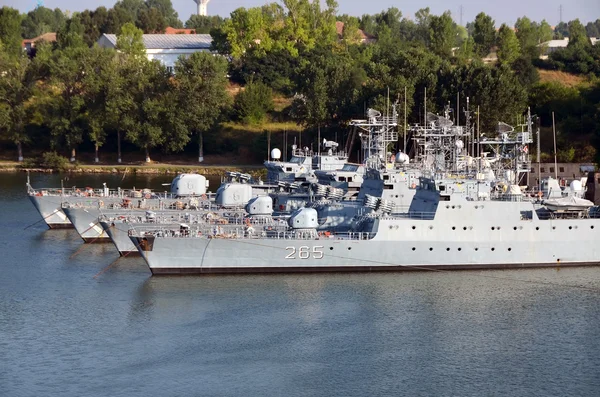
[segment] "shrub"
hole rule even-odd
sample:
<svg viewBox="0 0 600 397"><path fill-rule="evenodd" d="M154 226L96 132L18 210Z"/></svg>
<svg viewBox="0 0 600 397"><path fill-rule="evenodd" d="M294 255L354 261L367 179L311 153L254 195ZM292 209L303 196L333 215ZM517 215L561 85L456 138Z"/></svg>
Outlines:
<svg viewBox="0 0 600 397"><path fill-rule="evenodd" d="M273 94L271 88L260 82L252 82L247 84L244 90L238 93L235 99L234 106L234 114L236 118L246 124L261 124L265 121L267 113L273 110L274 106L272 96Z"/></svg>
<svg viewBox="0 0 600 397"><path fill-rule="evenodd" d="M52 169L63 171L68 170L70 166L69 161L66 157L60 155L55 152L45 152L42 156L42 160L41 165L43 168Z"/></svg>

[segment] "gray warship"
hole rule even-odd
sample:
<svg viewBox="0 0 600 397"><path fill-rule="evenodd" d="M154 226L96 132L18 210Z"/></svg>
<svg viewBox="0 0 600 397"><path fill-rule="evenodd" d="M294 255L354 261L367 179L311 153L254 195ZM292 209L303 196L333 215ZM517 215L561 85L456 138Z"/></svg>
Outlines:
<svg viewBox="0 0 600 397"><path fill-rule="evenodd" d="M148 203L149 207L153 204L147 200L156 199L160 200L175 199L183 197L194 196L202 197L206 192L208 181L202 176L197 177L196 174L180 174L172 180L170 193L159 193L146 189L109 189L104 183L102 189L96 189L91 187L53 188L33 188L28 178L26 185L28 197L50 229L61 228L71 228L75 227L63 210L63 207L83 208L84 207L93 209L102 208L130 208L134 206L139 206L143 203ZM84 230L90 226L88 221L87 226L80 225L80 229Z"/></svg>
<svg viewBox="0 0 600 397"><path fill-rule="evenodd" d="M300 208L288 218L286 228L274 230L267 227L250 232L242 227L228 234L218 236L206 236L193 228L140 228L130 231L130 237L154 274L179 274L198 273L320 271L361 271L504 268L596 265L600 263L600 250L595 243L600 236L600 211L591 202L581 199L581 191L562 191L554 179L547 181L545 190L532 194L523 184L531 167L527 146L532 142L532 123L529 115L526 128L519 132L500 123L497 132L486 134L471 142L474 149L470 155L459 155L460 144L435 153L446 166L437 168L434 161L428 175L420 176L409 208L405 213L395 214L378 198L370 210L353 217L352 226L347 231L319 230L319 215L315 208ZM271 213L267 207L261 217L268 219ZM558 200L571 197L576 199Z"/></svg>

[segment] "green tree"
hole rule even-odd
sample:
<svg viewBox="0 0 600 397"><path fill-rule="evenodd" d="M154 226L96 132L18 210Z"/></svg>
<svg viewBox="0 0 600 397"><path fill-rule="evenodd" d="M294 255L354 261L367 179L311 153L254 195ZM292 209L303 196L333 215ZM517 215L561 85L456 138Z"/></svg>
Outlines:
<svg viewBox="0 0 600 397"><path fill-rule="evenodd" d="M185 27L189 29L195 29L196 34L209 34L212 29L218 29L223 25L224 21L222 17L218 16L202 16L194 14L185 22Z"/></svg>
<svg viewBox="0 0 600 397"><path fill-rule="evenodd" d="M514 31L509 27L505 24L502 24L499 30L498 35L498 47L497 54L499 63L504 64L512 64L520 55L520 46Z"/></svg>
<svg viewBox="0 0 600 397"><path fill-rule="evenodd" d="M154 34L159 33L163 33L167 27L167 23L165 18L158 9L154 7L151 7L140 10L139 17L138 27L145 33Z"/></svg>
<svg viewBox="0 0 600 397"><path fill-rule="evenodd" d="M578 19L569 22L569 42L568 47L579 48L587 48L591 47L591 42L587 35L585 28Z"/></svg>
<svg viewBox="0 0 600 397"><path fill-rule="evenodd" d="M272 42L264 15L260 8L253 8L247 9L243 8L239 8L231 13L231 18L226 20L220 30L223 32L223 38L227 41L227 45L221 44L222 49L230 50L230 55L235 58L240 58L248 50L253 49L256 54L263 54L272 48Z"/></svg>
<svg viewBox="0 0 600 397"><path fill-rule="evenodd" d="M598 27L599 24L597 24L593 22L588 22L588 23L585 28L588 37L593 37L597 38L600 37L600 30Z"/></svg>
<svg viewBox="0 0 600 397"><path fill-rule="evenodd" d="M169 72L158 62L128 56L125 67L126 79L124 91L126 91L131 99L131 106L122 118L122 128L128 140L144 150L147 162L151 161L150 150L165 143L166 137L164 130L166 124L169 94Z"/></svg>
<svg viewBox="0 0 600 397"><path fill-rule="evenodd" d="M171 0L146 0L145 3L147 9L155 8L164 18L167 25L176 28L182 28L183 26L182 22L179 20L177 12L174 9Z"/></svg>
<svg viewBox="0 0 600 397"><path fill-rule="evenodd" d="M83 83L84 87L84 98L88 119L88 133L90 140L95 144L95 162L99 162L99 149L106 141L108 130L113 127L109 105L114 94L117 70L117 63L115 59L116 54L113 50L94 46L90 51L88 60L85 64Z"/></svg>
<svg viewBox="0 0 600 397"><path fill-rule="evenodd" d="M136 28L134 24L129 22L122 26L120 34L117 35L117 44L116 46L117 50L130 57L137 58L145 58L146 53L142 38L143 36L143 30Z"/></svg>
<svg viewBox="0 0 600 397"><path fill-rule="evenodd" d="M267 112L272 111L274 106L272 97L273 95L272 89L260 82L251 82L246 85L245 89L237 94L234 103L234 111L237 118L245 124L261 124L266 120Z"/></svg>
<svg viewBox="0 0 600 397"><path fill-rule="evenodd" d="M70 18L66 23L57 33L57 42L59 49L72 48L88 48L83 38L84 33L84 29L79 19L77 18Z"/></svg>
<svg viewBox="0 0 600 397"><path fill-rule="evenodd" d="M19 58L18 57L22 54L20 28L22 17L18 10L5 6L0 9L0 41L3 45L5 52L10 56Z"/></svg>
<svg viewBox="0 0 600 397"><path fill-rule="evenodd" d="M429 37L430 47L433 52L441 56L448 57L452 56L452 49L456 40L456 31L454 22L449 11L445 11L441 16L431 16L429 24Z"/></svg>
<svg viewBox="0 0 600 397"><path fill-rule="evenodd" d="M482 12L475 17L473 36L475 44L475 52L479 57L483 57L487 56L495 42L496 35L494 21L490 16Z"/></svg>
<svg viewBox="0 0 600 397"><path fill-rule="evenodd" d="M520 47L523 53L527 56L531 58L537 58L539 55L537 35L536 36L535 28L530 19L525 16L521 18L518 18L515 24L516 36L519 42Z"/></svg>
<svg viewBox="0 0 600 397"><path fill-rule="evenodd" d="M0 74L2 77L0 80L0 133L2 137L12 142L17 146L18 154L18 161L23 161L23 156L22 145L30 140L26 131L26 127L29 120L29 113L30 101L34 94L35 80L31 72L29 57L23 54L19 57L14 57L0 49Z"/></svg>
<svg viewBox="0 0 600 397"><path fill-rule="evenodd" d="M54 10L41 6L42 7L37 7L33 10L28 12L23 19L21 25L21 33L23 38L33 38L49 32L56 32L66 23L66 17L62 11L57 8Z"/></svg>
<svg viewBox="0 0 600 397"><path fill-rule="evenodd" d="M203 134L215 124L223 110L229 106L230 98L226 91L227 83L227 61L221 57L215 57L208 53L201 52L192 54L189 58L180 58L175 66L175 81L177 89L177 103L182 115L181 120L185 120L190 132L198 135L199 149L199 161L203 162Z"/></svg>
<svg viewBox="0 0 600 397"><path fill-rule="evenodd" d="M89 50L86 46L77 46L73 47L67 47L54 51L50 65L51 84L53 96L48 108L48 124L51 130L53 147L65 147L71 150L71 161L75 161L77 147L83 140L83 134L87 127L87 119L84 98L84 89L83 82Z"/></svg>

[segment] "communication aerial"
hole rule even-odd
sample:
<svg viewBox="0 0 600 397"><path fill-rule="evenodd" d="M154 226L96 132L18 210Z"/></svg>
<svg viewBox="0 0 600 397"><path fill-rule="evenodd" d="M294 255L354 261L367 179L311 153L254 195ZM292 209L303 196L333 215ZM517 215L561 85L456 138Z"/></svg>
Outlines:
<svg viewBox="0 0 600 397"><path fill-rule="evenodd" d="M197 14L203 16L207 16L207 4L208 4L210 0L194 0L194 1L197 5Z"/></svg>

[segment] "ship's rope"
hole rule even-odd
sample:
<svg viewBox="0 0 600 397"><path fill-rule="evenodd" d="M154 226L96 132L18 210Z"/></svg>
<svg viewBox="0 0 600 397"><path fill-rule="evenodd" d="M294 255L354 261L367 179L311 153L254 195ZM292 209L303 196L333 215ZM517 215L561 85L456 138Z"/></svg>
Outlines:
<svg viewBox="0 0 600 397"><path fill-rule="evenodd" d="M550 281L524 279L520 278L509 277L481 274L469 274L476 277L506 281L525 283L550 286L581 289L600 293L600 287L592 287L583 285L559 283ZM375 265L386 265L407 268L405 269L419 270L442 273L455 272L458 270L437 269L425 266L397 264L396 263L366 259L361 259L361 261ZM267 248L275 249L279 250L280 248L254 242L241 240L237 239L235 243L242 243ZM332 254L324 253L324 259L326 255L332 258L343 259L349 259L346 257ZM285 251L285 249L281 249L281 251ZM475 271L479 269L471 269Z"/></svg>

